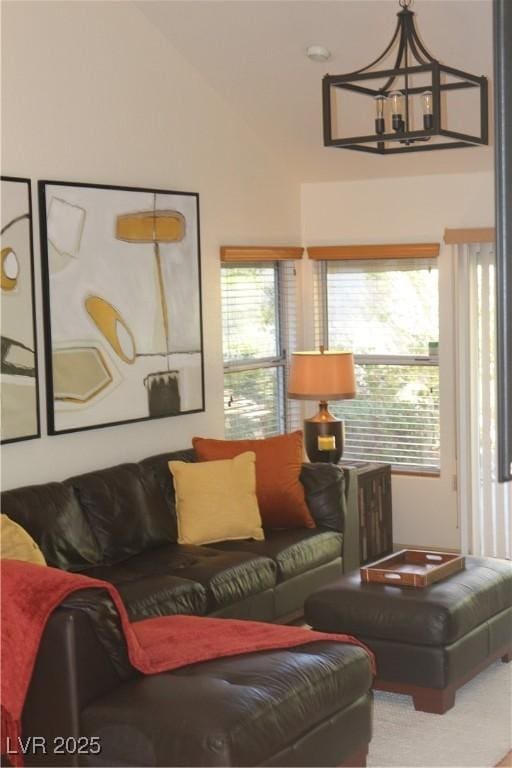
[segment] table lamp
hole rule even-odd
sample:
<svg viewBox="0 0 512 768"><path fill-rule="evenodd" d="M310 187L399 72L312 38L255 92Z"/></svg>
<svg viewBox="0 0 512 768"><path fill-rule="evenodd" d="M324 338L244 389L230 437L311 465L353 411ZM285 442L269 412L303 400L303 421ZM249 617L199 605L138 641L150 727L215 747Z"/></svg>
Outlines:
<svg viewBox="0 0 512 768"><path fill-rule="evenodd" d="M353 353L341 351L326 351L321 346L319 351L293 352L288 387L288 397L294 399L319 400L319 410L316 415L304 421L305 452L311 462L326 462L337 463L342 456L344 444L344 423L328 412L327 401L354 398L356 392Z"/></svg>

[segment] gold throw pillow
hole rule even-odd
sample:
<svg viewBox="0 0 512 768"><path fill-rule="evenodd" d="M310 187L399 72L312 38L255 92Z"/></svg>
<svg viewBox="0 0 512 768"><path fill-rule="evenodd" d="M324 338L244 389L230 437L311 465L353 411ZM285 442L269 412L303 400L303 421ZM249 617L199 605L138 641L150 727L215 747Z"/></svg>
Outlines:
<svg viewBox="0 0 512 768"><path fill-rule="evenodd" d="M170 461L169 466L174 481L178 527L178 543L183 544L205 544L227 540L250 539L263 540L264 536L256 493L255 453L250 451L241 454L233 459L195 463L176 461Z"/></svg>
<svg viewBox="0 0 512 768"><path fill-rule="evenodd" d="M35 542L24 528L12 520L6 514L1 514L0 545L1 550L0 555L2 559L15 559L46 566L46 562L41 551Z"/></svg>

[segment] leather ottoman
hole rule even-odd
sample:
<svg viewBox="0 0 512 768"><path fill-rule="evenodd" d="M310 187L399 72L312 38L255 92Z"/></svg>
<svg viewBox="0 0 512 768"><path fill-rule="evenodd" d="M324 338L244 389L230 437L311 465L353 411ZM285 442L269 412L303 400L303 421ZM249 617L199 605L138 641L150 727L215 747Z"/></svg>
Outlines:
<svg viewBox="0 0 512 768"><path fill-rule="evenodd" d="M417 588L361 582L359 571L351 572L315 592L305 602L305 619L315 629L327 632L342 632L357 636L376 654L377 676L374 683L375 688L412 695L415 709L442 714L454 705L456 690L498 657L507 662L512 659L512 564L507 561L488 558L466 557L466 569L425 588Z"/></svg>

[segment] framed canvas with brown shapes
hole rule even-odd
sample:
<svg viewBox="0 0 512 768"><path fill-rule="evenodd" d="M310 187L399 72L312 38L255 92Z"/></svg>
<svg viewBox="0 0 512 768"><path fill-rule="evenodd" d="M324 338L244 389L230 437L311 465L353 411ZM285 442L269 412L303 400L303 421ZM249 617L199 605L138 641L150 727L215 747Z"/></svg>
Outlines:
<svg viewBox="0 0 512 768"><path fill-rule="evenodd" d="M204 388L200 277L199 200L196 193L53 181L39 181L39 191L43 276L48 426L49 435L196 412L204 410Z"/></svg>
<svg viewBox="0 0 512 768"><path fill-rule="evenodd" d="M35 317L31 182L25 178L1 176L1 229L0 233L1 267L1 417L0 435L2 444L40 437L36 323Z"/></svg>

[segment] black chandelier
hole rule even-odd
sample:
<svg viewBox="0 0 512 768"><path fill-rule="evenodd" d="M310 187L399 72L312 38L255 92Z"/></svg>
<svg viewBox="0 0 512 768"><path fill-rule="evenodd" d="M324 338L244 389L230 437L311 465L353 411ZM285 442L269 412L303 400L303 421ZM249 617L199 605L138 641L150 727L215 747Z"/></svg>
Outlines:
<svg viewBox="0 0 512 768"><path fill-rule="evenodd" d="M488 143L488 113L487 78L445 66L431 56L419 38L414 25L414 14L409 8L410 0L399 0L398 22L390 43L379 57L362 69L343 75L326 75L323 79L323 121L325 146L330 146L380 154L387 154L474 146ZM375 67L389 56L396 47L397 53L393 68L375 71ZM471 127L459 125L462 114L466 120L468 116L467 104L470 108ZM374 134L363 134L373 120ZM345 129L354 135L339 135L342 122ZM451 124L447 120L449 102ZM467 108L461 109L465 98Z"/></svg>

